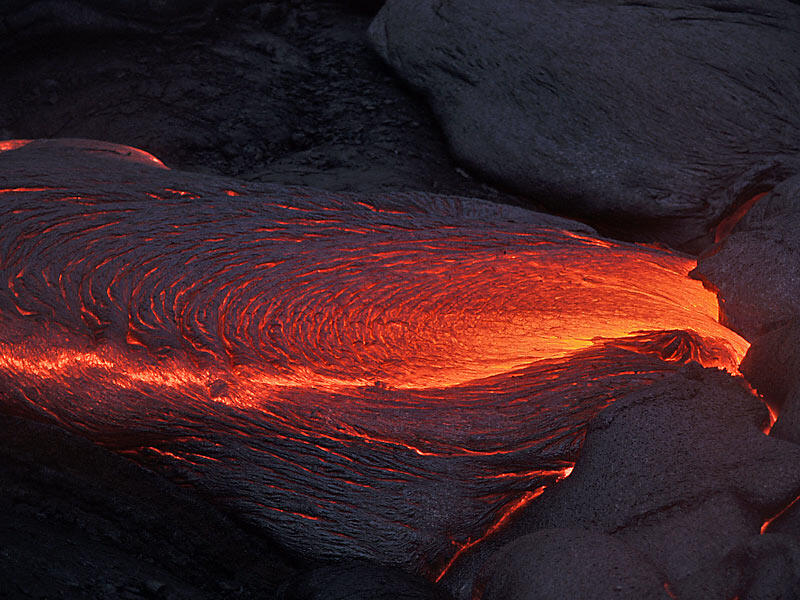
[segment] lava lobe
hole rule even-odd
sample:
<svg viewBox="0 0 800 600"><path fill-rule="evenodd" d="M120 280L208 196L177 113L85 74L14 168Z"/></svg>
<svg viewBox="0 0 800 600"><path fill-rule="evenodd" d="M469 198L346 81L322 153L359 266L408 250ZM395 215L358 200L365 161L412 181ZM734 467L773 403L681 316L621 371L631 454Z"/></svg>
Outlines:
<svg viewBox="0 0 800 600"><path fill-rule="evenodd" d="M655 381L689 359L735 372L748 343L719 324L716 296L687 276L695 261L659 249L601 239L579 223L477 200L409 193L368 197L243 182L169 170L144 152L96 142L36 141L0 147L0 410L57 423L192 486L268 530L288 549L315 557L363 557L437 576L454 556L502 524L509 514L570 470L588 420L620 394Z"/></svg>

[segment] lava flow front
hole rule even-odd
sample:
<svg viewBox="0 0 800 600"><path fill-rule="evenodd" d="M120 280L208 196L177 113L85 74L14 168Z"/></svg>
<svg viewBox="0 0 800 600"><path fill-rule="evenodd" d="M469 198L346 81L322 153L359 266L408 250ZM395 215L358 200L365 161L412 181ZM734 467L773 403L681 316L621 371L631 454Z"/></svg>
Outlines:
<svg viewBox="0 0 800 600"><path fill-rule="evenodd" d="M2 410L58 423L196 488L259 523L289 548L310 556L366 557L436 575L459 549L470 545L572 466L587 421L617 396L659 378L689 359L735 371L748 343L718 323L716 297L687 275L695 262L658 249L600 239L577 223L481 201L401 193L371 198L241 182L171 171L142 152L86 142L6 143L0 158L0 404Z"/></svg>

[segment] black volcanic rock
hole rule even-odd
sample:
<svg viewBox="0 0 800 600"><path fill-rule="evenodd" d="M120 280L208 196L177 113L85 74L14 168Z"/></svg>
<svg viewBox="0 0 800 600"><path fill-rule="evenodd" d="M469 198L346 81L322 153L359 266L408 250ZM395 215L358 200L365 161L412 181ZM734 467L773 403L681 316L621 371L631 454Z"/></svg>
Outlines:
<svg viewBox="0 0 800 600"><path fill-rule="evenodd" d="M450 600L449 594L421 577L409 574L399 569L385 567L363 562L351 562L322 566L299 573L282 584L278 589L275 600Z"/></svg>
<svg viewBox="0 0 800 600"><path fill-rule="evenodd" d="M800 320L795 319L786 324L775 328L753 339L750 347L740 366L740 371L765 399L772 406L778 411L782 409L788 397L800 382L800 347L798 343L800 336Z"/></svg>
<svg viewBox="0 0 800 600"><path fill-rule="evenodd" d="M725 599L737 597L743 600L788 600L800 597L800 542L796 537L770 533L765 535L755 535L733 550L718 563L675 583L673 587L676 596L682 600L707 600L716 598Z"/></svg>
<svg viewBox="0 0 800 600"><path fill-rule="evenodd" d="M768 438L760 430L767 412L755 397L725 373L688 368L683 374L624 398L602 412L591 425L580 458L571 477L542 498L528 518L527 527L579 526L600 528L638 547L664 568L670 579L681 578L714 556L722 556L749 531L756 534L761 523L779 506L790 502L800 491L800 446Z"/></svg>
<svg viewBox="0 0 800 600"><path fill-rule="evenodd" d="M778 182L798 160L800 85L800 5L784 1L765 3L741 0L719 4L672 0L664 2L516 1L497 4L478 1L389 0L369 29L374 47L403 78L427 95L456 156L473 170L542 202L553 210L606 223L626 234L651 235L676 246L702 247L698 240L752 185Z"/></svg>
<svg viewBox="0 0 800 600"><path fill-rule="evenodd" d="M521 203L513 194L499 191L464 173L447 153L445 141L425 100L410 92L371 49L365 33L378 4L372 0L323 2L284 0L257 3L229 0L139 2L91 0L80 4L94 7L64 13L63 18L75 19L85 12L103 19L128 6L137 5L136 18L125 21L126 35L115 34L98 23L77 36L56 14L42 20L61 36L46 35L27 19L22 30L4 35L0 24L0 46L8 45L0 66L0 139L73 137L101 139L151 151L172 168L237 176L250 180L317 187L333 191L421 190ZM159 26L148 22L152 12L182 9L188 25L206 23L201 29L182 25L183 21L171 19L168 33L150 33ZM0 12L13 6L20 16L47 6L78 6L79 2L48 2L1 4Z"/></svg>
<svg viewBox="0 0 800 600"><path fill-rule="evenodd" d="M490 560L482 600L552 600L571 599L575 600L604 599L632 600L669 598L664 588L664 579L640 553L614 538L601 532L578 529L545 529L519 538L499 550Z"/></svg>
<svg viewBox="0 0 800 600"><path fill-rule="evenodd" d="M800 238L796 235L800 224L800 175L795 175L778 185L769 193L757 201L736 225L732 233L718 244L713 253L701 258L693 274L719 291L722 314L727 325L750 340L800 315Z"/></svg>
<svg viewBox="0 0 800 600"><path fill-rule="evenodd" d="M766 409L739 382L722 372L690 367L666 380L624 397L602 412L591 424L580 457L571 476L524 509L510 528L485 542L474 557L468 557L449 574L447 581L458 597L467 597L471 584L465 582L495 546L544 528L581 527L601 530L641 551L674 582L718 561L758 531L762 523L800 494L800 446L767 437L760 430L766 419Z"/></svg>
<svg viewBox="0 0 800 600"><path fill-rule="evenodd" d="M240 590L236 598L262 598L293 571L269 542L250 534L214 508L179 487L121 457L56 427L0 414L0 595L3 599L58 597L81 599L141 597L179 600L225 598L230 590Z"/></svg>
<svg viewBox="0 0 800 600"><path fill-rule="evenodd" d="M800 444L800 321L794 319L785 325L771 330L755 339L741 365L741 370L748 380L772 407L778 418L771 430L770 435Z"/></svg>
<svg viewBox="0 0 800 600"><path fill-rule="evenodd" d="M778 514L769 523L765 530L768 533L786 534L794 537L800 540L800 498L796 498L794 503Z"/></svg>
<svg viewBox="0 0 800 600"><path fill-rule="evenodd" d="M47 43L47 36L79 33L102 34L114 33L171 32L200 27L208 20L215 6L221 4L219 0L5 0L0 0L0 49L38 39Z"/></svg>

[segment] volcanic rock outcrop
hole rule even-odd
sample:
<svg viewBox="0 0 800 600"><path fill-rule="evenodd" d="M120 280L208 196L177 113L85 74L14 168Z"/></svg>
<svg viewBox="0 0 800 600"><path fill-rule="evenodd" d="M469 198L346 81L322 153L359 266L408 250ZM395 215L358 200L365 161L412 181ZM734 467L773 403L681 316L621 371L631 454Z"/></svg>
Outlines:
<svg viewBox="0 0 800 600"><path fill-rule="evenodd" d="M580 457L571 476L518 513L513 524L487 541L444 578L460 599L470 597L471 580L496 547L541 529L577 527L602 531L642 553L674 586L690 580L693 587L739 547L750 542L766 521L792 502L800 492L800 445L766 437L762 432L768 412L742 383L721 372L689 365L684 371L620 399L597 416L590 425ZM736 571L736 580L745 584L747 577ZM730 598L741 589L727 594L707 598Z"/></svg>
<svg viewBox="0 0 800 600"><path fill-rule="evenodd" d="M534 198L561 214L578 215L627 235L650 236L673 245L700 249L709 227L755 191L778 182L798 168L800 84L800 4L782 0L767 3L744 0L723 3L665 2L516 1L499 4L477 1L389 0L370 26L374 47L405 80L426 93L456 156L474 171Z"/></svg>
<svg viewBox="0 0 800 600"><path fill-rule="evenodd" d="M777 415L777 419L769 434L796 443L800 443L800 343L800 323L795 319L784 325L774 328L755 339L741 365L741 370L751 384L770 406L772 411Z"/></svg>
<svg viewBox="0 0 800 600"><path fill-rule="evenodd" d="M145 149L174 167L195 172L214 173L263 182L316 187L330 191L369 192L412 190L519 203L515 197L470 177L454 163L427 104L391 73L370 47L366 33L370 21L369 2L328 2L284 0L255 3L228 0L217 7L207 26L197 30L174 27L166 34L116 35L100 29L80 35L36 36L32 24L27 43L18 43L27 31L0 36L0 45L8 44L0 70L0 138L79 138L100 139ZM207 5L202 2L181 2L197 14ZM142 2L136 17L147 15L147 6ZM124 3L106 2L107 10Z"/></svg>
<svg viewBox="0 0 800 600"><path fill-rule="evenodd" d="M770 330L787 323L800 315L800 243L796 235L800 224L800 174L788 178L755 202L734 227L732 233L719 242L715 248L700 259L693 274L720 292L723 319L729 326L751 340Z"/></svg>
<svg viewBox="0 0 800 600"><path fill-rule="evenodd" d="M800 251L797 234L800 223L800 176L794 175L759 197L725 237L699 261L693 275L720 292L722 320L732 328L753 341L753 345L742 365L742 371L779 416L771 434L800 443L800 382L797 377L800 360L798 353L800 306Z"/></svg>
<svg viewBox="0 0 800 600"><path fill-rule="evenodd" d="M662 250L597 238L587 227L555 217L475 200L419 194L335 195L312 189L263 185L167 170L155 157L133 149L90 141L10 142L0 156L2 210L0 319L0 395L3 412L54 422L187 484L254 522L295 553L312 558L365 558L435 577L447 564L569 471L589 420L622 392L653 384L691 359L734 371L748 344L718 323L716 297L687 276L695 261Z"/></svg>
<svg viewBox="0 0 800 600"><path fill-rule="evenodd" d="M517 600L571 598L612 598L622 600L668 600L669 596L664 588L664 578L639 553L622 542L602 532L579 529L544 529L515 540L504 547L491 559L480 599L485 600Z"/></svg>

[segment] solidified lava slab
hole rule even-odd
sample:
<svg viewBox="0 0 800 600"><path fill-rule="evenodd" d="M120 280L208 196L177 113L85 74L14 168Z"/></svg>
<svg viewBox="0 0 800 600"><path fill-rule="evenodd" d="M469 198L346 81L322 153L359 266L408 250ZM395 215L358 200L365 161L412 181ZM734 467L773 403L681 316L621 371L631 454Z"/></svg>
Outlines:
<svg viewBox="0 0 800 600"><path fill-rule="evenodd" d="M374 196L336 195L313 189L247 184L228 179L171 171L142 151L87 141L32 141L0 154L0 411L55 422L185 483L263 527L288 549L313 558L367 558L437 577L455 557L504 524L508 516L570 470L590 418L622 393L657 381L689 359L735 372L748 343L719 324L716 297L687 275L695 261L663 250L601 239L579 223L477 200L409 193Z"/></svg>

